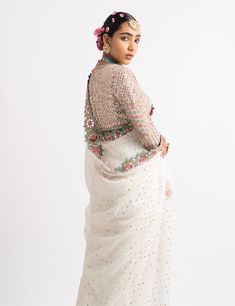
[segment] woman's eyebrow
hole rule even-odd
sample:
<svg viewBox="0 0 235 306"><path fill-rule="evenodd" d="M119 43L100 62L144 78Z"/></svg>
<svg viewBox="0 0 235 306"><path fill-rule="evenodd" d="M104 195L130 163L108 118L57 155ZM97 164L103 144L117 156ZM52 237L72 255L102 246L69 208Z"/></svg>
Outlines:
<svg viewBox="0 0 235 306"><path fill-rule="evenodd" d="M122 32L124 33L120 33L120 35L125 34L131 36L132 36L134 35L128 32ZM136 37L141 37L141 34L137 34Z"/></svg>

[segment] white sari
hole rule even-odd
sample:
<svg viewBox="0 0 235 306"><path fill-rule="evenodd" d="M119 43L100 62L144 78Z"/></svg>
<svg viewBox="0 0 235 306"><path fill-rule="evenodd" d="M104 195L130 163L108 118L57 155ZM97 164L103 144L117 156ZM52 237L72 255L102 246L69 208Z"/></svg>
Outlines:
<svg viewBox="0 0 235 306"><path fill-rule="evenodd" d="M122 306L126 305L141 306L169 306L170 268L173 210L169 201L172 197L171 180L167 166L166 158L161 157L159 152L148 159L143 159L137 166L128 168L127 171L118 171L120 165L125 158L131 157L139 152L143 151L143 146L134 129L124 135L112 141L102 141L103 155L101 160L87 148L85 152L85 177L88 190L90 194L90 201L85 211L86 224L84 232L86 241L86 250L83 270L76 302L76 306Z"/></svg>

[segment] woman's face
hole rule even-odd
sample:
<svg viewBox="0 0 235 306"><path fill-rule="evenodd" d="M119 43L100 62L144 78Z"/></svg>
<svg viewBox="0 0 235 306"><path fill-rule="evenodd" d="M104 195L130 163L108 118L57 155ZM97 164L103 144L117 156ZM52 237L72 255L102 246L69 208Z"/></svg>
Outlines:
<svg viewBox="0 0 235 306"><path fill-rule="evenodd" d="M103 37L105 42L109 43L111 51L107 55L112 58L116 59L120 64L125 64L125 65L129 64L132 59L136 53L138 48L138 44L140 41L140 30L135 30L131 28L128 24L128 22L123 22L121 25L119 30L114 33L113 37L110 37L109 38L107 34L103 35L107 37ZM132 57L127 57L128 53L132 55Z"/></svg>

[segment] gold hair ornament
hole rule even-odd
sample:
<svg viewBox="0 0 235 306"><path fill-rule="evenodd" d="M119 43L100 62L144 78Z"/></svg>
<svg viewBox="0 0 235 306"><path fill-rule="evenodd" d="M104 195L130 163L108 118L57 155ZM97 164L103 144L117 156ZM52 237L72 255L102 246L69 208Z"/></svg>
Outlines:
<svg viewBox="0 0 235 306"><path fill-rule="evenodd" d="M128 22L128 25L134 30L135 30L139 31L140 29L140 25L136 20L132 19L131 18Z"/></svg>

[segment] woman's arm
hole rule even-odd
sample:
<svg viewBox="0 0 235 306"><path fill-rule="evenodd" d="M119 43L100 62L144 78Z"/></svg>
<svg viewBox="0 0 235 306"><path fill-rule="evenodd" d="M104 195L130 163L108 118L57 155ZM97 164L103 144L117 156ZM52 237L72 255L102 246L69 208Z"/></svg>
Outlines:
<svg viewBox="0 0 235 306"><path fill-rule="evenodd" d="M137 132L139 137L143 144L147 149L156 149L160 146L161 140L161 136L154 124L151 117L150 113L146 111L145 103L143 94L139 85L132 71L128 67L119 65L115 65L115 70L112 77L113 94L117 99L121 105L125 112L128 118L132 123Z"/></svg>

